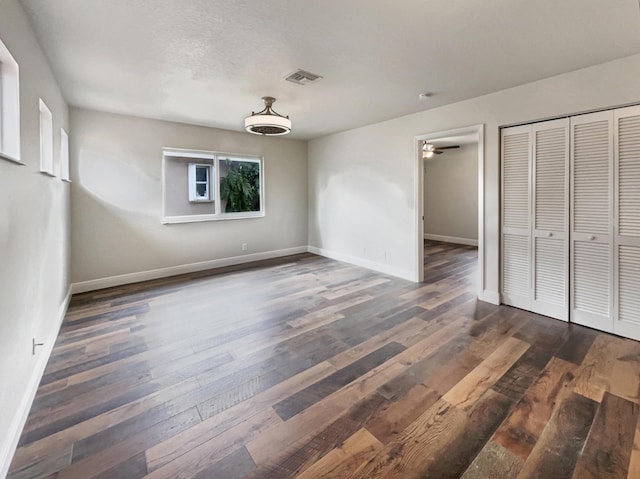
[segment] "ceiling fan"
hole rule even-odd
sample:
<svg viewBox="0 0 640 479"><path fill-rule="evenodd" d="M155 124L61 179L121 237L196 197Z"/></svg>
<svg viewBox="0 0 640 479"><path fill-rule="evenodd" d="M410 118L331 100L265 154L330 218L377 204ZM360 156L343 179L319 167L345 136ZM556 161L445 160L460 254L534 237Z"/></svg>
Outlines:
<svg viewBox="0 0 640 479"><path fill-rule="evenodd" d="M448 146L437 147L433 144L428 142L429 141L424 141L422 148L423 154L423 158L431 158L435 155L442 154L444 150L451 149L455 149L460 148L460 145L456 145Z"/></svg>

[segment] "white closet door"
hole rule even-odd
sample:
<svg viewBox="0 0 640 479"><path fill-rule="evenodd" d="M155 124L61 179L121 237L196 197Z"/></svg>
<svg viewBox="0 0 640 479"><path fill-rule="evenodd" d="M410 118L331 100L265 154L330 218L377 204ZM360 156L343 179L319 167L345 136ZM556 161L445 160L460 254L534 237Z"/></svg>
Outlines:
<svg viewBox="0 0 640 479"><path fill-rule="evenodd" d="M571 251L570 255L571 267L571 321L605 331L613 332L613 297L612 293L613 277L613 143L613 111L571 117Z"/></svg>
<svg viewBox="0 0 640 479"><path fill-rule="evenodd" d="M531 258L530 249L531 227L530 193L531 144L531 126L506 128L501 131L502 165L502 269L501 273L502 281L502 303L525 309L531 309L531 283L530 270Z"/></svg>
<svg viewBox="0 0 640 479"><path fill-rule="evenodd" d="M615 162L614 174L615 182L615 218L616 218L614 243L615 247L614 290L614 333L640 341L640 106L616 110L614 134Z"/></svg>
<svg viewBox="0 0 640 479"><path fill-rule="evenodd" d="M532 124L533 154L533 228L531 248L532 256L532 311L566 321L569 319L568 284L569 266L568 219L569 205L569 118Z"/></svg>

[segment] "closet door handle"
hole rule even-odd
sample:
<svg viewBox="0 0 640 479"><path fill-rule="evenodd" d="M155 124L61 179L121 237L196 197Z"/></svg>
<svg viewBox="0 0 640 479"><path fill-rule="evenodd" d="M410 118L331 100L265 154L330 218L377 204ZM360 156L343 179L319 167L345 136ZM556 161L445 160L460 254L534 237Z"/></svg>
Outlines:
<svg viewBox="0 0 640 479"><path fill-rule="evenodd" d="M549 237L553 237L553 233L552 232L548 232L547 235Z"/></svg>
<svg viewBox="0 0 640 479"><path fill-rule="evenodd" d="M591 235L587 238L591 241L592 241L596 239L597 238L593 235Z"/></svg>

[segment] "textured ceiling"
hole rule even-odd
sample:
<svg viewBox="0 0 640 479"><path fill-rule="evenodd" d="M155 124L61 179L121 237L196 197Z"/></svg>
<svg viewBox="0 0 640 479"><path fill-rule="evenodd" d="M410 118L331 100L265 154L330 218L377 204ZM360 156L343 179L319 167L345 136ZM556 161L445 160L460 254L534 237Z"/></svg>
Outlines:
<svg viewBox="0 0 640 479"><path fill-rule="evenodd" d="M275 110L292 117L294 138L308 139L443 105L640 52L640 11L636 0L299 0L21 0L69 102L75 106L242 131L243 117L262 108L261 96L276 96ZM307 87L285 82L283 78L299 67L325 77ZM434 92L432 98L418 100L419 92Z"/></svg>

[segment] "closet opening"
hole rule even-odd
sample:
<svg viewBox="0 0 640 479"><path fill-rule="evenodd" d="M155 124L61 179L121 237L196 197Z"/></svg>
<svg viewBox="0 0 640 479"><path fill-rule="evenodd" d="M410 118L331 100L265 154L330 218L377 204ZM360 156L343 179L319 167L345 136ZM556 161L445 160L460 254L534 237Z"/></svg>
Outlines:
<svg viewBox="0 0 640 479"><path fill-rule="evenodd" d="M635 106L572 116L566 118L501 129L502 212L501 231L501 303L640 341L640 202L640 107Z"/></svg>

